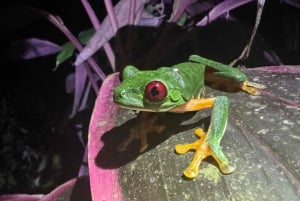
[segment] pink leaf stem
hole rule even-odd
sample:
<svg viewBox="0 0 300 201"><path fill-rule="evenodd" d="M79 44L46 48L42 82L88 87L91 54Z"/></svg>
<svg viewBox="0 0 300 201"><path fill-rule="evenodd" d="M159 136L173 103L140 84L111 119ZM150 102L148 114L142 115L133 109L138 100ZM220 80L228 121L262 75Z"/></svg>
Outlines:
<svg viewBox="0 0 300 201"><path fill-rule="evenodd" d="M94 106L94 109L91 118L89 128L88 153L88 160L90 180L91 190L93 201L101 201L105 200L110 201L121 201L123 200L121 191L121 187L119 183L118 176L118 169L107 169L102 167L97 164L96 160L99 153L104 147L104 143L101 139L104 134L110 130L115 127L115 122L117 114L117 110L115 105L112 99L112 93L113 89L119 82L119 73L115 73L108 76L103 82Z"/></svg>

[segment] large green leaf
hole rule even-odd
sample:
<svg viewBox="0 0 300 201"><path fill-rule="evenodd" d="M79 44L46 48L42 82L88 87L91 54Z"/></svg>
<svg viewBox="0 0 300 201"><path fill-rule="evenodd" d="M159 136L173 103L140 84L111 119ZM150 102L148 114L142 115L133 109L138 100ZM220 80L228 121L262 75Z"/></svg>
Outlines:
<svg viewBox="0 0 300 201"><path fill-rule="evenodd" d="M91 37L92 37L95 32L96 31L92 28L87 30L86 30L79 33L78 37L81 43L83 44L87 44L87 43Z"/></svg>
<svg viewBox="0 0 300 201"><path fill-rule="evenodd" d="M62 45L60 53L57 55L56 60L56 67L57 67L62 63L68 59L73 56L75 50L75 46L70 42L68 42Z"/></svg>

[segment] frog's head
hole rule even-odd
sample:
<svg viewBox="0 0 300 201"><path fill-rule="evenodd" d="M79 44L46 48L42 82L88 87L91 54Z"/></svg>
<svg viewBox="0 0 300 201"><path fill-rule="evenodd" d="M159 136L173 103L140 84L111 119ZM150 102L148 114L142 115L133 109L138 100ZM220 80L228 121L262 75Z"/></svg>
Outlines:
<svg viewBox="0 0 300 201"><path fill-rule="evenodd" d="M132 66L126 66L123 72L123 80L119 86L114 89L114 102L118 105L125 108L138 110L141 111L151 111L156 112L167 111L171 109L184 103L185 102L180 92L180 87L178 87L178 83L172 81L169 76L168 73L164 73L164 70L156 71L139 71L136 67Z"/></svg>

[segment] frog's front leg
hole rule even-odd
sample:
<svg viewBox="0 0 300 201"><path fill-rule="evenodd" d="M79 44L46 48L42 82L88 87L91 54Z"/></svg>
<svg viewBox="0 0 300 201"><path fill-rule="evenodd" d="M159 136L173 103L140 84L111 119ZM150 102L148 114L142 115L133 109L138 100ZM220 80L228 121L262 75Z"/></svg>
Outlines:
<svg viewBox="0 0 300 201"><path fill-rule="evenodd" d="M184 174L187 178L192 178L196 177L199 173L199 167L202 160L211 155L217 162L221 171L226 174L232 173L236 168L230 163L228 159L223 152L220 146L220 142L224 134L226 128L229 106L229 102L227 97L223 96L217 96L219 97L204 99L193 99L184 106L188 111L197 110L207 107L212 106L213 108L212 112L210 125L208 130L206 134L200 129L195 129L195 134L201 138L190 144L180 144L175 147L176 152L180 154L184 154L190 150L196 150L192 161L189 166L185 169Z"/></svg>

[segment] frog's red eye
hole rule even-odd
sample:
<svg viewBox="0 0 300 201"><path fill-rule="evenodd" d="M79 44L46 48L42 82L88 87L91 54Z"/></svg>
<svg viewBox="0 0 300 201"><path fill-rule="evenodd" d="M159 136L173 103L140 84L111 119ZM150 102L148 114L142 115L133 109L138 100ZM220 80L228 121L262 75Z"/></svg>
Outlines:
<svg viewBox="0 0 300 201"><path fill-rule="evenodd" d="M167 89L165 85L162 82L158 81L152 81L148 83L145 88L145 97L149 100L155 102L159 102L164 100L164 99L167 95Z"/></svg>

